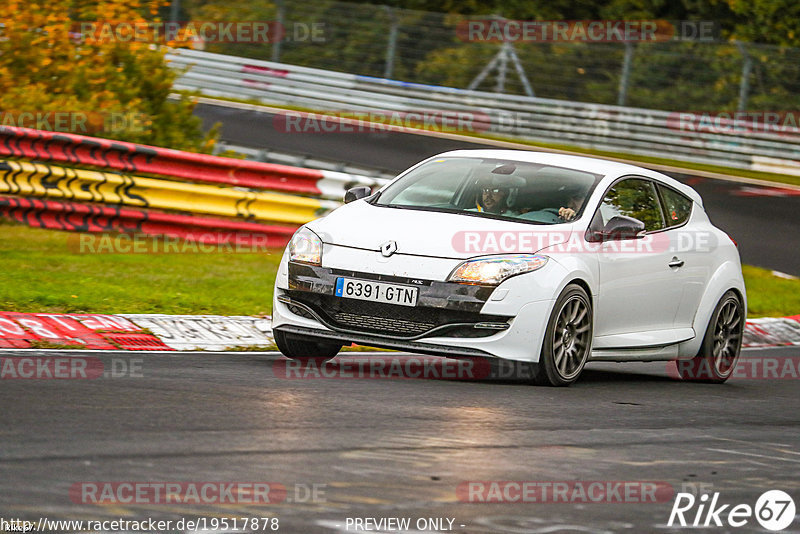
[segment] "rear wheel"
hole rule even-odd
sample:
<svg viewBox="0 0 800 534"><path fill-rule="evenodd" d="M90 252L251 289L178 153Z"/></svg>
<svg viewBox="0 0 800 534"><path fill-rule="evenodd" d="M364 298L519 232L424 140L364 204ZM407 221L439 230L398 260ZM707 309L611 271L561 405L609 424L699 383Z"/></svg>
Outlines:
<svg viewBox="0 0 800 534"><path fill-rule="evenodd" d="M683 379L715 383L723 383L732 375L740 354L745 321L744 312L741 301L736 293L732 291L727 291L720 300L711 317L698 355L691 360L677 361L676 363L679 374Z"/></svg>
<svg viewBox="0 0 800 534"><path fill-rule="evenodd" d="M335 357L342 348L342 344L321 342L292 336L276 329L273 333L276 345L281 353L288 358L303 361L311 360L326 361Z"/></svg>
<svg viewBox="0 0 800 534"><path fill-rule="evenodd" d="M567 286L558 299L548 322L539 363L535 365L534 382L541 385L567 386L573 383L581 373L590 353L593 333L593 316L591 302L585 290L580 285L572 284Z"/></svg>

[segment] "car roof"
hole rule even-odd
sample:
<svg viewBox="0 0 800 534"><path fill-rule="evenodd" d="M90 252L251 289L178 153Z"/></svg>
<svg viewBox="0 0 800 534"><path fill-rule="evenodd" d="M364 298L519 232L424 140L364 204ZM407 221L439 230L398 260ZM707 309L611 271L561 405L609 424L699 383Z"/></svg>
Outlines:
<svg viewBox="0 0 800 534"><path fill-rule="evenodd" d="M454 157L489 158L519 161L563 167L603 175L602 183L606 186L617 178L626 175L634 174L658 180L690 197L694 201L702 206L702 200L699 194L692 188L662 173L634 165L609 160L590 157L537 151L500 149L463 149L443 153L433 157Z"/></svg>

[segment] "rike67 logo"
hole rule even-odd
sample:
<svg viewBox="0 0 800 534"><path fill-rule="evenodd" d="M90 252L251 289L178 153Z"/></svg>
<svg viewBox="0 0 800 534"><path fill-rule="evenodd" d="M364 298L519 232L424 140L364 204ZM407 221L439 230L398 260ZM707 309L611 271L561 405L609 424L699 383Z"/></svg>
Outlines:
<svg viewBox="0 0 800 534"><path fill-rule="evenodd" d="M747 525L753 518L765 529L772 531L780 531L786 529L795 519L796 508L792 497L780 490L771 490L762 494L757 500L753 508L748 504L723 504L719 502L720 493L716 492L711 495L703 494L698 497L690 493L677 493L667 526L696 527L721 527L725 525L736 528Z"/></svg>

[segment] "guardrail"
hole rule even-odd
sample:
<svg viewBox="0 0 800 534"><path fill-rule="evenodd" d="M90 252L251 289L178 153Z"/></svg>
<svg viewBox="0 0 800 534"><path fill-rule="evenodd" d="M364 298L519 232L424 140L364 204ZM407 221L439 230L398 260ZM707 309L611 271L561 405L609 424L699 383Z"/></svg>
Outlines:
<svg viewBox="0 0 800 534"><path fill-rule="evenodd" d="M298 106L317 110L411 114L430 111L454 115L469 113L471 129L510 137L633 154L663 157L692 162L785 173L800 174L800 135L793 131L752 131L740 122L724 121L710 125L698 124L688 117L672 112L492 93L403 82L185 49L176 49L167 54L167 61L182 72L174 85L174 89L198 91L205 95L258 101L262 103Z"/></svg>
<svg viewBox="0 0 800 534"><path fill-rule="evenodd" d="M259 250L284 246L296 229L292 226L280 226L240 221L126 208L119 206L92 205L73 202L21 197L0 196L0 215L12 220L35 227L69 231L96 233L119 233L152 236L165 236L203 244L226 246L235 246L237 250L249 248Z"/></svg>
<svg viewBox="0 0 800 534"><path fill-rule="evenodd" d="M0 155L34 161L0 160L0 194L0 216L36 227L85 232L112 232L172 237L203 244L234 245L239 249L283 247L299 224L303 224L338 206L346 190L359 184L375 188L385 183L386 179L355 174L193 153L72 134L4 126L0 126ZM106 172L53 165L42 161L97 167L113 171ZM144 173L157 176L142 177L129 173Z"/></svg>
<svg viewBox="0 0 800 534"><path fill-rule="evenodd" d="M286 223L298 225L308 222L327 210L337 207L340 203L311 198L264 192L243 191L236 188L194 184L119 174L67 168L41 163L16 162L0 160L0 192L23 196L47 197L109 204L182 211L194 214L198 213L254 220Z"/></svg>
<svg viewBox="0 0 800 534"><path fill-rule="evenodd" d="M367 185L372 187L381 186L396 177L398 173L380 168L369 168L340 159L324 159L303 153L282 151L266 148L256 148L219 141L215 146L215 154L223 153L240 155L254 161L331 171L344 174L353 179L347 184L360 185Z"/></svg>
<svg viewBox="0 0 800 534"><path fill-rule="evenodd" d="M270 190L341 200L346 189L358 185L376 186L384 182L367 177L339 172L304 168L208 155L73 134L5 126L0 126L0 155L96 166L117 170L127 173L147 173L168 176L196 182Z"/></svg>

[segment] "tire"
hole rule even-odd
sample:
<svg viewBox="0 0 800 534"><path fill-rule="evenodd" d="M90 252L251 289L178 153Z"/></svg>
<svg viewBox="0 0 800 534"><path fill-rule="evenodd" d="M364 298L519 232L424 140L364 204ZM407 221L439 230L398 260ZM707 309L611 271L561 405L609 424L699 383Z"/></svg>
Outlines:
<svg viewBox="0 0 800 534"><path fill-rule="evenodd" d="M723 383L732 375L739 357L742 343L745 319L741 300L735 292L729 290L721 298L714 310L708 324L699 353L692 360L676 361L678 372L682 379L711 383Z"/></svg>
<svg viewBox="0 0 800 534"><path fill-rule="evenodd" d="M289 335L276 329L273 333L276 345L281 353L288 358L300 361L305 361L313 359L322 362L327 361L335 357L342 348L342 344L320 342Z"/></svg>
<svg viewBox="0 0 800 534"><path fill-rule="evenodd" d="M570 284L564 290L556 301L547 325L539 363L534 365L534 383L539 385L560 386L568 386L577 380L582 371L591 351L593 331L593 313L591 301L586 291L580 285Z"/></svg>

